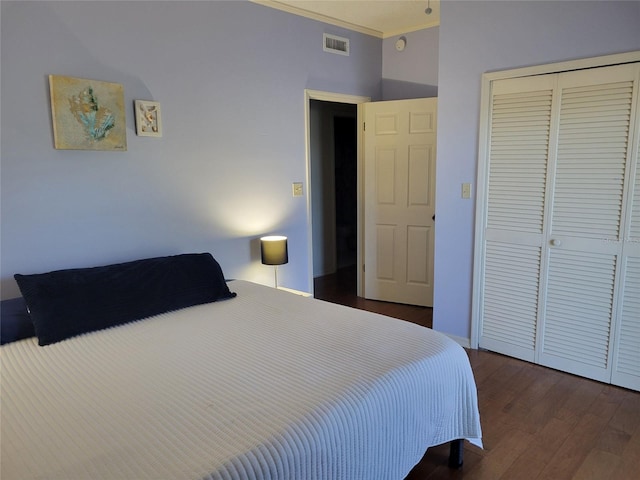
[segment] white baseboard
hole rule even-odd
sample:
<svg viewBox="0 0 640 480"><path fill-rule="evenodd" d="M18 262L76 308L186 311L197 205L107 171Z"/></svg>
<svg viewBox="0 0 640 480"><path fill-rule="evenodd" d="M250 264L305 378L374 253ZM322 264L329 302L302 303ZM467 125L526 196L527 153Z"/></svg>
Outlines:
<svg viewBox="0 0 640 480"><path fill-rule="evenodd" d="M445 332L440 332L442 333L450 338L463 347L463 348L470 349L471 347L470 339L468 338L460 337L455 335L449 334Z"/></svg>

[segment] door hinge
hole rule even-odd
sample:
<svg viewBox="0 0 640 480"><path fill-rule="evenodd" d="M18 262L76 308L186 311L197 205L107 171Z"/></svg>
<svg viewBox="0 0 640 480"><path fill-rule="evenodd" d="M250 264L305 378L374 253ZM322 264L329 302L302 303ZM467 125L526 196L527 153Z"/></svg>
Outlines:
<svg viewBox="0 0 640 480"><path fill-rule="evenodd" d="M365 265L363 263L362 267L364 273L365 271Z"/></svg>
<svg viewBox="0 0 640 480"><path fill-rule="evenodd" d="M363 122L363 131L366 131L366 122Z"/></svg>

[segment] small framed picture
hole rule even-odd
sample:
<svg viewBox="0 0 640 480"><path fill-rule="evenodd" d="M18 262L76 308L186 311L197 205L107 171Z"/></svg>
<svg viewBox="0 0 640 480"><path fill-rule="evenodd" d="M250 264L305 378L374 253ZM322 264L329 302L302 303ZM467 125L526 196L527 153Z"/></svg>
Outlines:
<svg viewBox="0 0 640 480"><path fill-rule="evenodd" d="M160 103L151 101L135 100L134 102L135 106L136 132L138 136L145 136L162 137L162 125L161 118Z"/></svg>

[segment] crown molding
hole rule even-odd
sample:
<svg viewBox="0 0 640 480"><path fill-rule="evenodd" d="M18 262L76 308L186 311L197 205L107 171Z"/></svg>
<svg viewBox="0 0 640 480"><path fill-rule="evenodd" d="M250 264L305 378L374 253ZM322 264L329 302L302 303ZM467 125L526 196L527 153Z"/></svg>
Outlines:
<svg viewBox="0 0 640 480"><path fill-rule="evenodd" d="M415 26L409 29L401 29L385 32L383 34L382 38L384 39L388 38L421 30L434 27L438 27L440 24L439 20L434 22L427 23Z"/></svg>
<svg viewBox="0 0 640 480"><path fill-rule="evenodd" d="M297 15L344 28L379 38L384 38L383 32L344 21L328 16L312 12L289 5L281 3L275 0L249 0L253 3L276 9Z"/></svg>

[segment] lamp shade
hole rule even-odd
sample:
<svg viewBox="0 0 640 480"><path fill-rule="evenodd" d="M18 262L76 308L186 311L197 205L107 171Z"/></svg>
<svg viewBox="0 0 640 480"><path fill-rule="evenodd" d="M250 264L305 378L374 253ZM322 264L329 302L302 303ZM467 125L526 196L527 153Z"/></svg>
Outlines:
<svg viewBox="0 0 640 480"><path fill-rule="evenodd" d="M287 237L283 236L267 236L261 238L261 256L262 264L269 265L282 265L288 263L288 258Z"/></svg>

